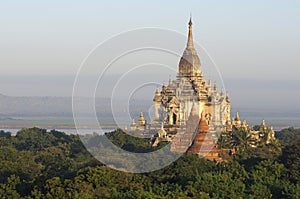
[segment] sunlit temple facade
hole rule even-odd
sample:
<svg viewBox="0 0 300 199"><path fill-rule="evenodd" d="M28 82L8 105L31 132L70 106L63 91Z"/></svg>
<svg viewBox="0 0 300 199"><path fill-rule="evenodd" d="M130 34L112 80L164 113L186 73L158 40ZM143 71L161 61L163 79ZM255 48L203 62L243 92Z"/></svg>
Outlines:
<svg viewBox="0 0 300 199"><path fill-rule="evenodd" d="M195 133L200 125L200 121L207 126L206 130L212 133L211 138L211 143L216 144L218 138L213 136L216 132L219 133L232 132L234 128L249 128L247 121L241 121L237 112L235 118L231 118L231 105L228 93L224 94L223 89L219 90L217 84L212 85L211 80L205 80L200 59L194 46L193 37L193 31L192 20L190 19L189 24L187 45L179 62L177 76L174 80L170 79L167 86L164 83L161 89L156 89L153 100L155 112L153 120L151 124L147 122L141 113L136 124L134 118L129 129L144 131L145 133L150 132L157 132L157 134L152 136L151 141L155 147L161 141L172 141L171 151L184 152L192 145Z"/></svg>
<svg viewBox="0 0 300 199"><path fill-rule="evenodd" d="M174 81L170 79L168 85L163 85L161 90L157 89L154 96L153 101L155 109L154 120L147 127L145 124L145 128L156 129L160 129L162 122L164 128L167 133L176 133L177 129L186 125L187 120L191 112L193 104L195 106L196 112L199 116L203 112L205 113L205 117L211 129L213 130L217 127L222 128L230 118L230 101L228 95L225 95L223 91L219 91L216 84L212 85L211 80L205 81L201 68L202 66L193 42L192 22L190 19L189 24L189 29L187 45L179 62L177 77ZM131 126L132 129L139 128L139 125L134 125L134 122ZM144 120L141 116L138 120Z"/></svg>

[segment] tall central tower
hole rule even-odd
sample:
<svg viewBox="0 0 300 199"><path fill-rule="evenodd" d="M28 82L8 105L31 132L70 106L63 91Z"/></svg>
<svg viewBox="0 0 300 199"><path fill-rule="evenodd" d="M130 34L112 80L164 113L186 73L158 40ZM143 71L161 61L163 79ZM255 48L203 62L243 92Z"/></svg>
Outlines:
<svg viewBox="0 0 300 199"><path fill-rule="evenodd" d="M188 36L187 43L182 56L179 61L177 77L174 80L170 79L168 85L163 84L161 90L157 88L153 100L155 110L154 119L149 126L146 125L141 128L153 130L164 130L166 136L161 137L157 140L165 139L172 140L178 132L181 135L176 142L179 150L180 147L186 148L185 146L190 144L191 139L195 129L192 128L189 124L193 123L198 124L197 119L203 113L203 120L206 120L207 124L212 131L223 128L230 116L230 102L228 96L225 96L223 91L219 92L216 84L211 86L211 81L206 81L203 76L201 63L194 45L193 38L192 20L190 19L188 23ZM133 126L135 125L133 121Z"/></svg>
<svg viewBox="0 0 300 199"><path fill-rule="evenodd" d="M189 29L187 45L184 51L183 55L180 60L179 65L178 77L184 77L189 78L197 76L201 73L201 65L200 60L194 47L193 39L192 26L192 21L190 17L189 25Z"/></svg>

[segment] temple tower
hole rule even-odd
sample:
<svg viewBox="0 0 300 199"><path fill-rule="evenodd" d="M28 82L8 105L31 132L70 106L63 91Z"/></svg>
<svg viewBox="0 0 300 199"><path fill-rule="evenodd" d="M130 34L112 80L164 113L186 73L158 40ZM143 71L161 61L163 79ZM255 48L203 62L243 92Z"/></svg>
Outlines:
<svg viewBox="0 0 300 199"><path fill-rule="evenodd" d="M178 77L184 77L189 78L194 77L200 74L201 72L201 65L200 60L194 47L193 39L192 26L192 21L190 18L189 25L189 29L187 45L184 51L183 55L180 60L179 65Z"/></svg>

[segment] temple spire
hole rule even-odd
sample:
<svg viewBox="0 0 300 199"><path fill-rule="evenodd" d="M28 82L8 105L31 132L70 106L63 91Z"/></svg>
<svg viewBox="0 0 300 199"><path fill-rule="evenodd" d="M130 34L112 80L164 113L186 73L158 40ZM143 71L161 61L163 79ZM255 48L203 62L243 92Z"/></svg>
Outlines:
<svg viewBox="0 0 300 199"><path fill-rule="evenodd" d="M194 48L193 40L192 29L192 18L191 16L188 25L189 23L189 30L188 39L187 48Z"/></svg>
<svg viewBox="0 0 300 199"><path fill-rule="evenodd" d="M237 110L235 120L238 121L240 121L240 119L238 111Z"/></svg>

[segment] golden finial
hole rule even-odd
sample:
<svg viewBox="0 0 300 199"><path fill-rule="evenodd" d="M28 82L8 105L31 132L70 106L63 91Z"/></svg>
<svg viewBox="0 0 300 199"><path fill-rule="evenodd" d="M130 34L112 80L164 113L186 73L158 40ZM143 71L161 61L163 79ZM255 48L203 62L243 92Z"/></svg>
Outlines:
<svg viewBox="0 0 300 199"><path fill-rule="evenodd" d="M192 19L191 16L188 25L189 23L189 29L188 40L187 47L189 48L193 48L194 46L193 42L192 29Z"/></svg>
<svg viewBox="0 0 300 199"><path fill-rule="evenodd" d="M190 13L190 15L189 26L192 26L192 13Z"/></svg>

